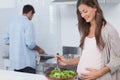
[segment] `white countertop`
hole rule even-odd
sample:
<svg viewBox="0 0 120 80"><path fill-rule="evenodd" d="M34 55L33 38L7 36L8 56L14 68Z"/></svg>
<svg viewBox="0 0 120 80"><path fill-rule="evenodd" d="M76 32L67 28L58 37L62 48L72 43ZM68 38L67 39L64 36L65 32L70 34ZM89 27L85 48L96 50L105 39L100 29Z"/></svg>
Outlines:
<svg viewBox="0 0 120 80"><path fill-rule="evenodd" d="M37 74L25 73L12 71L2 70L0 70L0 80L47 80L45 76L43 75Z"/></svg>

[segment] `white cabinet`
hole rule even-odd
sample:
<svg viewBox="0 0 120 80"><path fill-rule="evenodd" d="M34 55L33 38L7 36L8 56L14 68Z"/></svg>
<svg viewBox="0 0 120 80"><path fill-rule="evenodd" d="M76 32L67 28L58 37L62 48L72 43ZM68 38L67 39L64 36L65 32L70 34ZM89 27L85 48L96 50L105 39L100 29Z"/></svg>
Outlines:
<svg viewBox="0 0 120 80"><path fill-rule="evenodd" d="M106 3L120 3L120 0L105 0Z"/></svg>
<svg viewBox="0 0 120 80"><path fill-rule="evenodd" d="M77 0L55 0L51 2L54 4L76 4Z"/></svg>
<svg viewBox="0 0 120 80"><path fill-rule="evenodd" d="M107 4L111 4L112 3L113 4L120 3L120 0L98 0L99 3L101 3L105 4L103 3Z"/></svg>
<svg viewBox="0 0 120 80"><path fill-rule="evenodd" d="M55 0L51 2L54 4L76 4L77 0ZM99 3L101 3L105 4L103 3L107 4L112 3L117 4L115 3L120 3L120 0L98 0Z"/></svg>
<svg viewBox="0 0 120 80"><path fill-rule="evenodd" d="M9 70L10 69L9 64L9 58L7 57L3 57L4 63L4 68L5 70Z"/></svg>
<svg viewBox="0 0 120 80"><path fill-rule="evenodd" d="M105 0L98 0L99 3L105 3Z"/></svg>

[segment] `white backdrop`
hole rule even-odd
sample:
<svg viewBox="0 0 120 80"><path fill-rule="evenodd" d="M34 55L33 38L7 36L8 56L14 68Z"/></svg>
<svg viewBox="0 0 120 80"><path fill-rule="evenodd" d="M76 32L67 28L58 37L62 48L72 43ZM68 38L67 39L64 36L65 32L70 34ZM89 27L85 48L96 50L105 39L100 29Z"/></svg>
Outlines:
<svg viewBox="0 0 120 80"><path fill-rule="evenodd" d="M3 66L3 58L2 60L3 55L8 55L8 48L7 46L3 44L2 40L5 34L6 28L10 21L14 18L19 15L21 15L22 11L22 8L24 4L32 4L34 6L36 13L35 13L33 18L32 20L35 26L36 32L36 43L46 51L46 53L54 55L57 53L62 53L61 40L61 36L60 23L58 18L60 17L59 10L57 7L58 6L53 6L51 5L51 1L49 0L16 0L16 6L15 8L11 8L1 9L0 7L0 68L4 67Z"/></svg>
<svg viewBox="0 0 120 80"><path fill-rule="evenodd" d="M12 19L16 16L20 15L22 11L21 11L24 4L32 4L34 7L36 11L35 16L34 14L33 20L32 20L35 26L36 32L36 40L37 44L43 48L48 54L53 54L53 55L59 52L60 53L62 53L62 46L78 46L79 44L79 33L77 29L76 9L75 6L76 5L52 5L50 1L51 0L16 0L16 6L15 8L11 8L3 9L0 8L0 68L4 67L3 66L3 58L2 60L3 55L7 55L8 53L8 47L4 45L3 45L2 41L4 34L5 36L5 31L7 26ZM120 4L102 4L101 6L103 10L105 18L116 28L120 35L120 15Z"/></svg>

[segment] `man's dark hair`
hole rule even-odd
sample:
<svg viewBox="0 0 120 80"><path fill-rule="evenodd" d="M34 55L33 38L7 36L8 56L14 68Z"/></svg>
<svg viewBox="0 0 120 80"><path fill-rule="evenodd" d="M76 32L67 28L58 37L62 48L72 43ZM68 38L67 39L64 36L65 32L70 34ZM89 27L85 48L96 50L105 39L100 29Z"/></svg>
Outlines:
<svg viewBox="0 0 120 80"><path fill-rule="evenodd" d="M26 13L27 13L32 10L32 14L36 13L35 12L35 11L32 5L26 4L28 5L24 5L23 10L23 14Z"/></svg>

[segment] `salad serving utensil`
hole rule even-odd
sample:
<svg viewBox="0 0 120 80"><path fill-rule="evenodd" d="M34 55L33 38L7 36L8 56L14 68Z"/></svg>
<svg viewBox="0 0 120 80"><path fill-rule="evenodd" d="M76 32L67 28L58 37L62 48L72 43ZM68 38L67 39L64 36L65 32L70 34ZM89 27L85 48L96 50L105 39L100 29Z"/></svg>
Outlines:
<svg viewBox="0 0 120 80"><path fill-rule="evenodd" d="M60 69L58 63L58 59L56 59L56 65L55 69L58 70L56 69ZM58 55L59 55L59 53L55 54Z"/></svg>

